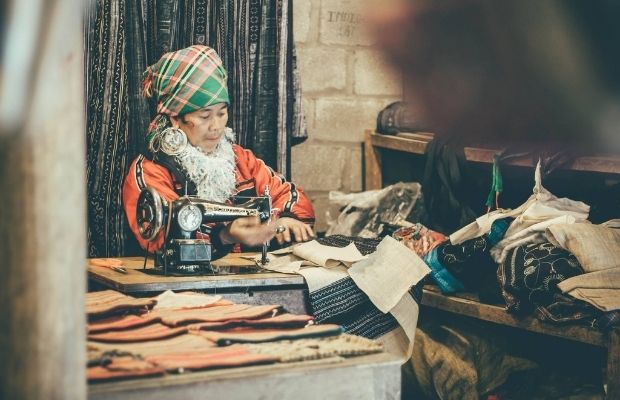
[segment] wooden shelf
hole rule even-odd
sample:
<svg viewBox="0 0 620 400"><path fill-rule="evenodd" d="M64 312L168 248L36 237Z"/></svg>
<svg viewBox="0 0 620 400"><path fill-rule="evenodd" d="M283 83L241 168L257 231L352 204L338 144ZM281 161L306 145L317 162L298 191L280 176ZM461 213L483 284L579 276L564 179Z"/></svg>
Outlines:
<svg viewBox="0 0 620 400"><path fill-rule="evenodd" d="M428 143L432 140L434 135L431 133L401 133L397 135L384 135L375 133L371 131L367 131L367 142L371 147L395 150L415 154L424 154ZM588 156L578 158L567 168L571 170L616 174L620 174L620 156ZM500 149L492 148L464 147L465 156L468 161L486 163L493 163L493 157ZM507 164L511 165L529 167L534 167L535 163L530 159L524 158L509 161Z"/></svg>
<svg viewBox="0 0 620 400"><path fill-rule="evenodd" d="M519 328L529 331L558 337L606 348L608 344L608 338L606 334L598 330L589 327L573 325L565 326L557 326L543 322L531 316L517 317L507 312L503 307L479 302L474 294L460 294L453 296L443 295L436 286L427 285L424 289L424 293L422 297L422 304L426 306L502 325Z"/></svg>

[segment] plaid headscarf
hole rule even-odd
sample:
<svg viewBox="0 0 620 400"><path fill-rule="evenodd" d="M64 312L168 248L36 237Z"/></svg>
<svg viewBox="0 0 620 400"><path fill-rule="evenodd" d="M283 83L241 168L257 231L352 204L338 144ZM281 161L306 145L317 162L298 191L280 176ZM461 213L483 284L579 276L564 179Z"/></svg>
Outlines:
<svg viewBox="0 0 620 400"><path fill-rule="evenodd" d="M157 104L157 115L150 124L146 142L151 143L154 138L166 128L170 126L169 117L174 117L219 103L230 103L227 87L227 73L218 54L212 48L201 45L195 45L184 49L164 54L158 62L148 67L144 73L143 84L143 92L146 97L156 96Z"/></svg>

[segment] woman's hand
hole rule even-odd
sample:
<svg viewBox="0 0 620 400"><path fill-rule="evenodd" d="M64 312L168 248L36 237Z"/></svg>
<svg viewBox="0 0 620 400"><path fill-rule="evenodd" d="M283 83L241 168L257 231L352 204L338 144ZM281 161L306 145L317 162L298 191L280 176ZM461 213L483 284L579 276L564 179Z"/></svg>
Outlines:
<svg viewBox="0 0 620 400"><path fill-rule="evenodd" d="M297 242L306 242L315 236L310 226L296 219L288 217L279 218L275 223L276 234L275 236L279 244L282 244L286 242L291 242L293 238Z"/></svg>
<svg viewBox="0 0 620 400"><path fill-rule="evenodd" d="M273 222L267 223L261 223L258 217L244 217L235 220L220 231L220 238L223 244L232 244L239 243L253 247L258 246L270 241L276 234L275 224Z"/></svg>

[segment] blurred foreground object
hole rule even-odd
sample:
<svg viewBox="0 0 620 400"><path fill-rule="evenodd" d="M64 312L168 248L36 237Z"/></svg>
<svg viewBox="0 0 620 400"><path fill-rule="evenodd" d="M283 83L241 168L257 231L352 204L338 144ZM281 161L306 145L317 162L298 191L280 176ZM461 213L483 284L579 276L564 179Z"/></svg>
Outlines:
<svg viewBox="0 0 620 400"><path fill-rule="evenodd" d="M529 143L553 148L559 143L620 152L620 53L616 50L620 37L620 28L615 22L620 14L620 2L609 0L586 2L575 0L446 0L442 1L420 0L369 0L366 19L379 44L390 59L402 69L406 78L406 98L420 115L424 125L441 135L463 135L475 140Z"/></svg>

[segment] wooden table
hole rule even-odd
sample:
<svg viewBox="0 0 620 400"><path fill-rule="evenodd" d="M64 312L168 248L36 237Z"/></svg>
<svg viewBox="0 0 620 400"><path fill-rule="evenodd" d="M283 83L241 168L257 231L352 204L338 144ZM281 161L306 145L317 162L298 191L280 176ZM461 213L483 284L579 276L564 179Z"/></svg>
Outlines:
<svg viewBox="0 0 620 400"><path fill-rule="evenodd" d="M292 399L299 400L330 399L347 399L354 398L360 400L400 399L401 385L400 361L397 357L384 353L338 360L331 359L293 363L225 369L168 376L160 378L148 378L110 383L89 384L89 400L167 399Z"/></svg>
<svg viewBox="0 0 620 400"><path fill-rule="evenodd" d="M385 353L336 361L332 359L306 362L224 369L180 375L89 385L89 399L133 399L138 398L161 399L181 398L185 399L208 398L244 399L249 398L274 399L286 399L293 398L297 400L322 398L331 399L399 399L401 387L400 359ZM144 258L128 257L122 259L127 271L126 275L104 267L88 266L89 279L108 288L136 296L149 295L167 290L195 290L219 294L232 301L248 304L281 304L291 312L307 313L307 287L303 278L298 275L264 272L247 274L217 275L182 277L153 275L143 272ZM256 265L236 253L214 262L217 267L248 267ZM153 260L147 260L147 268L153 268Z"/></svg>
<svg viewBox="0 0 620 400"><path fill-rule="evenodd" d="M307 287L302 276L269 272L216 275L190 276L185 277L153 275L146 273L142 270L144 263L144 257L126 257L122 259L127 271L126 275L105 267L88 266L88 275L90 280L111 289L127 294L138 296L148 296L168 290L188 290L201 291L213 294L219 294L228 299L237 303L254 304L281 304L290 312L306 314L308 310L306 299L307 295ZM255 266L254 262L242 257L247 255L231 254L214 262L215 266L233 270L237 267L251 267ZM149 259L147 263L147 268L153 269L153 260Z"/></svg>

